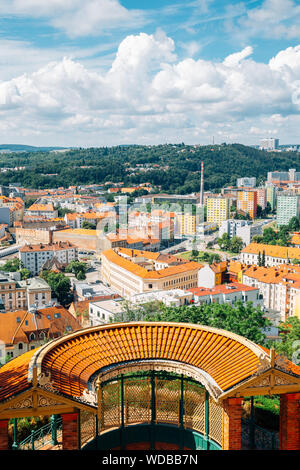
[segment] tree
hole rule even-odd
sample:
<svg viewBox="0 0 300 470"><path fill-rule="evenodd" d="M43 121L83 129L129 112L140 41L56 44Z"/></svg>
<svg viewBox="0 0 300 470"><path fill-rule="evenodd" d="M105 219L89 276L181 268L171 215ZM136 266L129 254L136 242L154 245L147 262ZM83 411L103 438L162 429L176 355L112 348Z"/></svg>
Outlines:
<svg viewBox="0 0 300 470"><path fill-rule="evenodd" d="M262 254L261 265L264 266L265 266L265 251L264 249Z"/></svg>
<svg viewBox="0 0 300 470"><path fill-rule="evenodd" d="M254 307L251 301L244 304L238 300L234 305L224 304L205 304L198 306L192 306L170 307L163 306L153 314L145 317L144 319L151 321L184 322L210 326L227 330L242 336L258 344L263 344L266 339L263 329L271 325L271 322L263 316L263 313L259 307Z"/></svg>
<svg viewBox="0 0 300 470"><path fill-rule="evenodd" d="M1 270L8 272L16 272L22 267L21 262L18 258L14 258L10 260L7 260L3 266L2 265Z"/></svg>
<svg viewBox="0 0 300 470"><path fill-rule="evenodd" d="M71 272L75 275L78 280L84 280L86 277L87 266L86 263L81 262L74 260L68 264L66 268L66 272Z"/></svg>
<svg viewBox="0 0 300 470"><path fill-rule="evenodd" d="M84 229L88 229L95 230L96 228L96 224L92 224L91 222L85 221L82 224L82 228Z"/></svg>
<svg viewBox="0 0 300 470"><path fill-rule="evenodd" d="M286 357L290 360L298 364L300 363L300 319L297 317L290 317L285 323L281 323L279 327L279 333L281 340L280 342L276 341L274 345L276 352Z"/></svg>
<svg viewBox="0 0 300 470"><path fill-rule="evenodd" d="M291 218L288 224L288 228L292 231L300 231L300 217L295 216Z"/></svg>
<svg viewBox="0 0 300 470"><path fill-rule="evenodd" d="M230 249L230 244L231 244L229 235L226 233L224 233L221 237L217 239L217 242L221 250L225 251L229 251Z"/></svg>
<svg viewBox="0 0 300 470"><path fill-rule="evenodd" d="M70 303L71 299L71 283L68 277L61 273L56 273L49 271L43 271L40 276L48 283L51 288L52 292L59 302L63 305Z"/></svg>
<svg viewBox="0 0 300 470"><path fill-rule="evenodd" d="M21 275L21 280L25 280L29 278L31 276L31 272L26 268L22 268L20 271Z"/></svg>
<svg viewBox="0 0 300 470"><path fill-rule="evenodd" d="M259 250L258 257L258 266L261 267L262 265L261 253Z"/></svg>
<svg viewBox="0 0 300 470"><path fill-rule="evenodd" d="M243 242L242 238L235 236L231 238L230 245L230 251L234 253L240 253L243 247Z"/></svg>

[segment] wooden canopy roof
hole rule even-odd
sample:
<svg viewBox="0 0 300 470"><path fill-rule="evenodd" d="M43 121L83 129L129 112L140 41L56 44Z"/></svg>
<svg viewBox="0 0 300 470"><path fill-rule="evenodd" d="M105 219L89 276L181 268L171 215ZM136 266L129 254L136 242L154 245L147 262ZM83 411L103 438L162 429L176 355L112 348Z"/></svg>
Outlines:
<svg viewBox="0 0 300 470"><path fill-rule="evenodd" d="M105 370L126 364L162 361L177 364L182 373L189 369L203 376L215 392L215 398L230 395L231 391L239 389L240 385L250 380L252 387L255 380L276 365L269 351L242 337L226 331L209 327L185 323L143 322L134 323L117 323L83 329L55 340L33 351L26 353L11 361L0 369L0 404L30 388L34 369L39 377L51 376L51 384L55 391L66 397L82 397L88 388L91 378ZM300 389L300 367L286 360L283 376L293 377L294 388Z"/></svg>

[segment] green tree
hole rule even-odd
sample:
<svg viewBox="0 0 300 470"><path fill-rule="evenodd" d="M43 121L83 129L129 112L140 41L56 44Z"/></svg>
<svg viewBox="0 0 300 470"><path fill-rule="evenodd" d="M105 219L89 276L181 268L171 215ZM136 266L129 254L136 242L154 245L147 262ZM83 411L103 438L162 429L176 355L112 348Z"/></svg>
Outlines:
<svg viewBox="0 0 300 470"><path fill-rule="evenodd" d="M265 251L264 249L262 254L261 265L264 266L265 266Z"/></svg>
<svg viewBox="0 0 300 470"><path fill-rule="evenodd" d="M22 266L21 262L18 258L14 258L10 260L7 260L1 268L1 270L8 272L17 272Z"/></svg>
<svg viewBox="0 0 300 470"><path fill-rule="evenodd" d="M88 229L95 230L96 228L96 224L90 223L92 222L84 221L82 224L82 228L84 229Z"/></svg>
<svg viewBox="0 0 300 470"><path fill-rule="evenodd" d="M158 311L145 320L183 322L199 324L223 329L240 335L258 344L263 344L266 338L262 330L271 324L269 320L264 317L263 313L259 307L254 307L250 301L245 304L238 300L234 305L220 304L212 304L196 306L168 307L164 306Z"/></svg>
<svg viewBox="0 0 300 470"><path fill-rule="evenodd" d="M217 244L219 245L220 249L224 251L228 251L230 250L231 242L228 234L226 233L224 233L221 237L217 239Z"/></svg>
<svg viewBox="0 0 300 470"><path fill-rule="evenodd" d="M279 333L281 340L274 342L274 346L277 353L283 355L297 364L300 364L300 319L297 317L291 317L284 323L280 324L279 329Z"/></svg>
<svg viewBox="0 0 300 470"><path fill-rule="evenodd" d="M75 275L78 280L83 280L86 278L87 264L85 263L74 260L68 264L66 268L66 272L71 272Z"/></svg>
<svg viewBox="0 0 300 470"><path fill-rule="evenodd" d="M242 238L235 236L230 240L230 251L234 253L240 253L243 247L243 242Z"/></svg>
<svg viewBox="0 0 300 470"><path fill-rule="evenodd" d="M21 280L25 280L29 278L31 276L31 272L26 268L22 268L20 271L21 275Z"/></svg>
<svg viewBox="0 0 300 470"><path fill-rule="evenodd" d="M63 305L67 305L71 300L71 283L68 277L61 273L56 273L49 271L44 271L39 275L48 283L52 290L53 296L57 297L58 301Z"/></svg>

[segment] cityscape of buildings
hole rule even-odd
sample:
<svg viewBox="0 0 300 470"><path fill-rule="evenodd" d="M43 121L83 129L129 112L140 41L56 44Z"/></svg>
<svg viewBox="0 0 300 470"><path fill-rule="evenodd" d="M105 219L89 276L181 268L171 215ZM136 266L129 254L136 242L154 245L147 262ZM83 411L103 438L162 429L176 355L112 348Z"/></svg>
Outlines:
<svg viewBox="0 0 300 470"><path fill-rule="evenodd" d="M143 319L144 311L153 316L163 306L170 309L202 308L216 305L235 308L251 306L270 322L270 327L263 331L267 339L280 343L280 326L295 318L300 320L300 173L295 170L267 172L264 183L257 184L257 178L251 176L238 178L235 185L223 187L218 191L204 191L205 172L202 164L199 192L186 195L159 193L150 184L125 188L122 182L44 190L23 188L19 186L1 187L0 206L0 341L1 363L6 365L47 344L71 334L126 321L138 321ZM139 189L147 187L146 195L132 197Z"/></svg>

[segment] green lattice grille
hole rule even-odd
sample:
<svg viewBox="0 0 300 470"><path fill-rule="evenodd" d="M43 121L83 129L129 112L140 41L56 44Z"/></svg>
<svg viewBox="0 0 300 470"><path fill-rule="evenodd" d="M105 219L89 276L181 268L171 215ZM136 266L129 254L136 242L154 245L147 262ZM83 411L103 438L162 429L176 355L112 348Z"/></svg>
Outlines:
<svg viewBox="0 0 300 470"><path fill-rule="evenodd" d="M170 380L166 379L156 378L156 423L167 423L179 425L180 415L180 407L181 385L180 380Z"/></svg>
<svg viewBox="0 0 300 470"><path fill-rule="evenodd" d="M201 433L205 434L205 389L200 385L189 382L185 382L184 397L184 427L188 428L193 429Z"/></svg>
<svg viewBox="0 0 300 470"><path fill-rule="evenodd" d="M216 404L214 400L210 397L209 400L209 438L215 441L220 444L222 444L222 408L221 406Z"/></svg>
<svg viewBox="0 0 300 470"><path fill-rule="evenodd" d="M121 408L120 385L120 380L107 384L101 388L101 399L100 422L100 430L102 430L114 427L119 427L121 424Z"/></svg>
<svg viewBox="0 0 300 470"><path fill-rule="evenodd" d="M124 425L129 424L140 423L144 422L149 423L151 422L151 387L150 378L146 377L141 379L124 379Z"/></svg>
<svg viewBox="0 0 300 470"><path fill-rule="evenodd" d="M81 447L85 444L90 440L95 438L96 436L96 419L94 414L90 413L87 411L80 411L80 435Z"/></svg>

